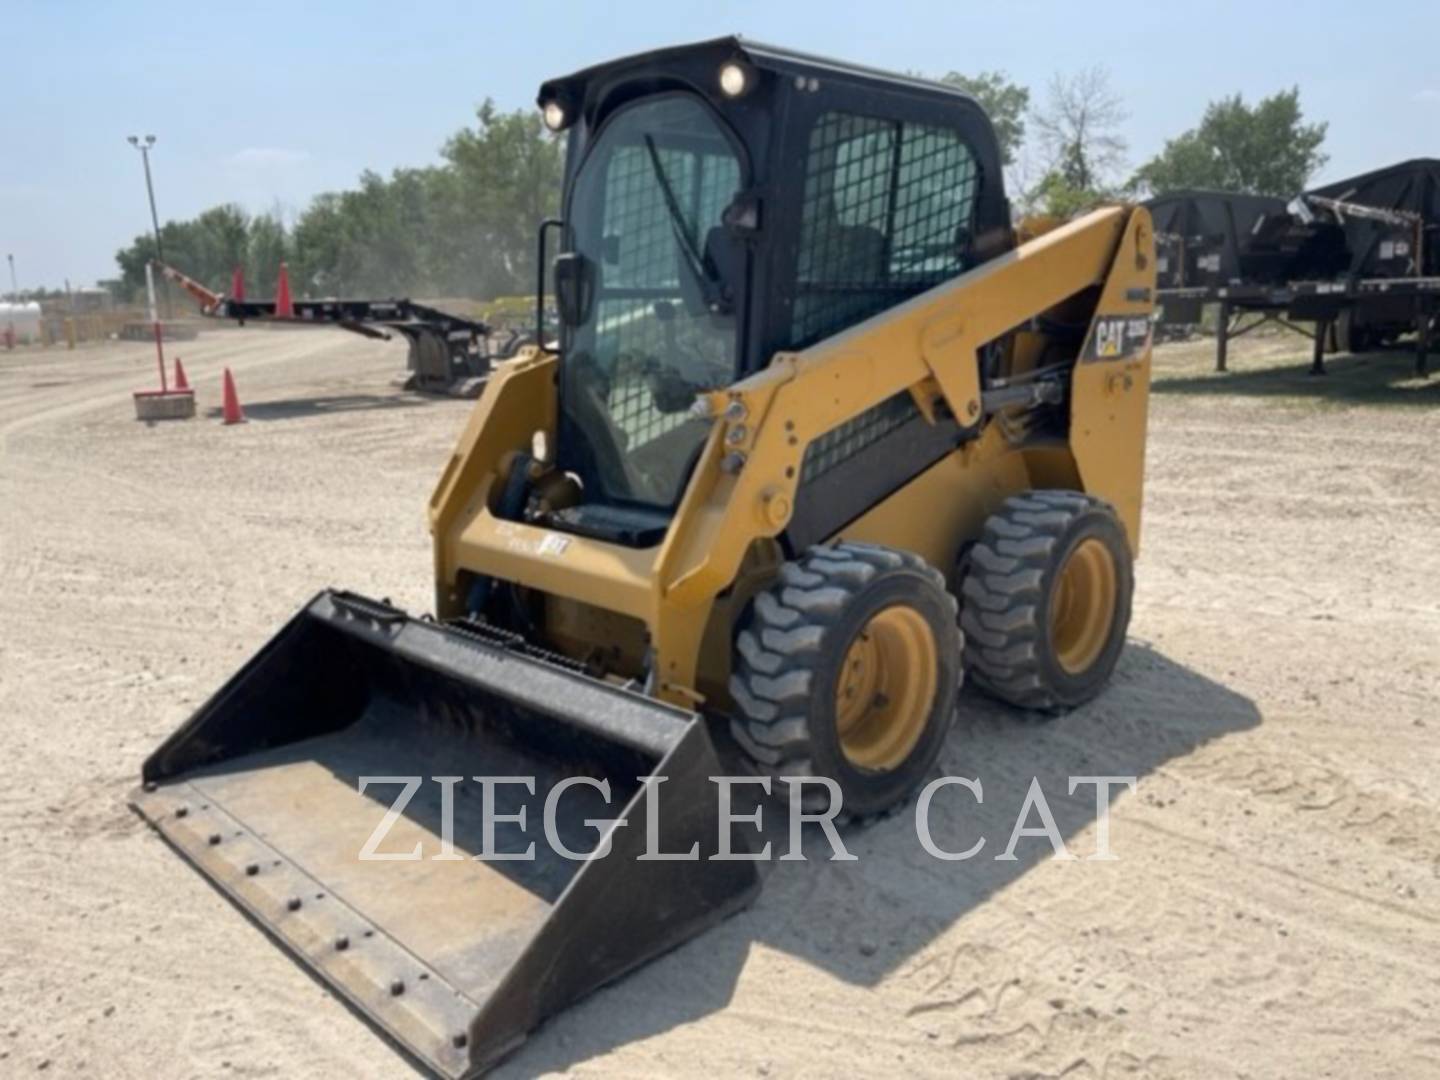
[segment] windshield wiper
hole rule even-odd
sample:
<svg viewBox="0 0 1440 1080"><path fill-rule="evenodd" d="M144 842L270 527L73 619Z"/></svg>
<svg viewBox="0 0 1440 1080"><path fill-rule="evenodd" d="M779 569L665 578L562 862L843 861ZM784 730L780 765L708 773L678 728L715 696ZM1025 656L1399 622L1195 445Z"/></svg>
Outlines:
<svg viewBox="0 0 1440 1080"><path fill-rule="evenodd" d="M655 177L663 196L677 243L684 255L687 268L700 291L707 309L716 314L727 314L731 306L726 299L724 284L716 270L697 247L686 226L686 221L665 171L652 136L644 135L644 141Z"/></svg>

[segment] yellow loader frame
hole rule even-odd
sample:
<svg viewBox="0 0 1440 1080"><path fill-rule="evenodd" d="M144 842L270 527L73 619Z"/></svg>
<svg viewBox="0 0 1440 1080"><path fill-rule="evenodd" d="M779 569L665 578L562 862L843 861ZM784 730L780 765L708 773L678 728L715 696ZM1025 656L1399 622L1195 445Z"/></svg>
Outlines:
<svg viewBox="0 0 1440 1080"><path fill-rule="evenodd" d="M728 633L723 650L704 647L722 595L736 585L748 554L783 531L793 512L804 452L810 442L906 389L928 420L944 408L965 426L985 421L977 352L1012 331L1023 337L1031 320L1090 289L1098 289L1090 329L1071 376L1069 438L1012 443L997 422L839 531L838 538L867 540L913 551L949 575L963 543L978 536L985 518L1008 496L1032 488L1066 488L1091 493L1114 505L1133 553L1138 552L1151 341L1107 355L1100 327L1151 318L1155 278L1152 225L1142 207L1101 208L806 350L778 353L767 368L700 400L715 424L664 540L657 547L637 549L498 518L490 510L517 453L530 451L538 432L553 447L557 420L558 356L535 351L497 367L462 433L429 503L439 619L464 615L464 573L486 575L641 622L648 633L655 697L688 708L700 708L729 675ZM701 660L714 653L723 671Z"/></svg>

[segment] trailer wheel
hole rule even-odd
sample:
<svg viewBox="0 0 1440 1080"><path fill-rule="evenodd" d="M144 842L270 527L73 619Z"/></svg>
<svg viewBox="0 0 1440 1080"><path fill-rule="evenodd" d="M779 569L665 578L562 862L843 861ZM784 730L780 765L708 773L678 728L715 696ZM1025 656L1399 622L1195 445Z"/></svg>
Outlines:
<svg viewBox="0 0 1440 1080"><path fill-rule="evenodd" d="M799 560L785 563L772 587L757 596L747 623L738 635L730 690L738 714L732 726L736 739L761 770L774 778L772 794L788 800L791 778L823 776L836 781L847 819L880 813L904 799L921 782L939 754L953 720L961 670L962 639L956 621L957 604L939 572L913 553L874 545L842 542L812 548ZM826 788L812 783L803 787L806 808L815 811L831 808Z"/></svg>
<svg viewBox="0 0 1440 1080"><path fill-rule="evenodd" d="M1369 326L1363 322L1357 320L1353 308L1347 308L1342 310L1337 320L1337 343L1339 351L1354 355L1360 355L1370 350L1374 344Z"/></svg>
<svg viewBox="0 0 1440 1080"><path fill-rule="evenodd" d="M1122 652L1131 612L1134 566L1125 533L1111 506L1097 499L1071 491L1034 491L1009 498L988 520L971 554L961 587L966 667L979 687L1014 706L1054 713L1081 704L1099 694Z"/></svg>

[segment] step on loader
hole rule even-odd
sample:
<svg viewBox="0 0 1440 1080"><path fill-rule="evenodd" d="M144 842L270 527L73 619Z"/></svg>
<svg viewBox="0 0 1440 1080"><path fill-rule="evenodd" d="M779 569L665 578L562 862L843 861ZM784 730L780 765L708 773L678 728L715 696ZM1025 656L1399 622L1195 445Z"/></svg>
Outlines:
<svg viewBox="0 0 1440 1080"><path fill-rule="evenodd" d="M1099 694L1124 645L1139 535L1154 282L1153 239L1144 209L1108 206L1017 244L993 127L975 100L948 87L728 38L612 61L541 86L544 122L568 141L562 220L541 226L541 258L561 321L558 345L497 364L430 498L436 610L422 619L349 592L323 591L147 761L133 804L171 843L253 919L417 1060L445 1077L484 1072L547 1016L743 907L759 889L758 863L714 855L757 853L759 837L710 778L737 774L811 817L863 819L900 803L919 786L951 732L961 678L1033 715L1061 712Z"/></svg>

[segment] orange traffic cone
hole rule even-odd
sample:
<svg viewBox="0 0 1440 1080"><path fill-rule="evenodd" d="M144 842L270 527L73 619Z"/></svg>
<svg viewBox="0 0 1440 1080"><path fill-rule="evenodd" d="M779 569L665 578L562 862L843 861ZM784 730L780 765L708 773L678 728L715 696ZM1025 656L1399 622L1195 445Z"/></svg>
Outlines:
<svg viewBox="0 0 1440 1080"><path fill-rule="evenodd" d="M244 275L242 266L237 265L232 273L231 299L243 302L245 297Z"/></svg>
<svg viewBox="0 0 1440 1080"><path fill-rule="evenodd" d="M240 403L231 371L227 366L224 370L223 385L223 424L228 425L246 423L246 418Z"/></svg>
<svg viewBox="0 0 1440 1080"><path fill-rule="evenodd" d="M180 357L177 355L175 359L174 368L174 389L178 391L187 391L191 389L186 376Z"/></svg>
<svg viewBox="0 0 1440 1080"><path fill-rule="evenodd" d="M282 261L280 265L277 286L275 305L275 317L280 318L294 318L294 311L286 263Z"/></svg>

